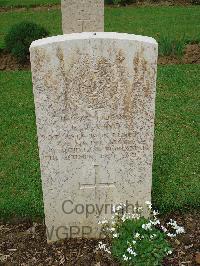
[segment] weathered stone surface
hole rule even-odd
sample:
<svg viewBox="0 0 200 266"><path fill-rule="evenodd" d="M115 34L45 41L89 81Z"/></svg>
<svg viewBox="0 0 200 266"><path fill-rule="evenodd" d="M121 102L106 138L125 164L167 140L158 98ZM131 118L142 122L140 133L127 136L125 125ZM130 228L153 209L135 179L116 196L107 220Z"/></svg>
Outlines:
<svg viewBox="0 0 200 266"><path fill-rule="evenodd" d="M96 32L103 32L104 30L104 0L83 0L79 1L75 0L62 0L61 2L62 18L62 23L63 33L65 34L69 33L92 32L98 31Z"/></svg>
<svg viewBox="0 0 200 266"><path fill-rule="evenodd" d="M37 123L45 213L48 232L53 234L48 236L49 241L65 237L74 237L79 236L98 237L99 231L98 221L103 217L110 218L112 204L121 203L138 204L143 205L146 200L151 200L151 192L155 103L157 56L157 42L151 38L126 34L110 33L82 33L53 37L33 42L30 49L33 84ZM86 235L91 228L91 235ZM91 214L86 213L88 208ZM73 235L76 231L80 234Z"/></svg>

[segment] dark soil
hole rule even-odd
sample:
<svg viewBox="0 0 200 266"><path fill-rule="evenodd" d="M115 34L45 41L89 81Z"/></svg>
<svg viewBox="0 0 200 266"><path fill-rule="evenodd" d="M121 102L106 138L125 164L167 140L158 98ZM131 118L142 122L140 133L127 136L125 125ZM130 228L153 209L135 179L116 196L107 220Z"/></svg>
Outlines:
<svg viewBox="0 0 200 266"><path fill-rule="evenodd" d="M186 233L182 235L176 240L172 243L174 248L174 251L171 258L170 258L166 260L165 259L164 266L185 266L199 266L200 264L199 255L200 257L200 213L199 211L195 211L192 213L182 214L178 214L178 213L166 215L162 220L164 221L168 221L169 219L173 219L177 221L177 224L184 226Z"/></svg>
<svg viewBox="0 0 200 266"><path fill-rule="evenodd" d="M4 50L2 51L0 51L0 71L6 70L4 71L23 70L29 70L30 68L30 63L28 60L26 63L20 64L16 59L16 58L9 53Z"/></svg>
<svg viewBox="0 0 200 266"><path fill-rule="evenodd" d="M93 266L120 265L107 254L96 251L98 240L80 240L70 239L51 244L46 244L45 227L42 223L27 222L15 224L0 224L0 265L19 265L23 266L28 265L35 265L40 266L45 265L50 265L54 266L59 265L89 265ZM170 218L175 219L180 224L184 226L186 233L173 242L174 250L173 254L163 262L163 266L176 266L181 265L192 266L196 266L200 265L200 213L196 211L192 213L186 214L175 214L161 218L166 221Z"/></svg>
<svg viewBox="0 0 200 266"><path fill-rule="evenodd" d="M184 56L183 60L186 62L190 64L200 64L200 44L191 44L186 47Z"/></svg>
<svg viewBox="0 0 200 266"><path fill-rule="evenodd" d="M4 12L21 12L29 10L30 11L40 11L49 10L47 11L52 10L59 9L61 8L59 4L54 4L56 5L45 5L33 6L35 5L28 7L18 6L14 7L10 6L6 7L7 6L3 7L0 6L0 13L2 12L6 13Z"/></svg>
<svg viewBox="0 0 200 266"><path fill-rule="evenodd" d="M192 4L191 0L138 0L137 6L138 5L143 5L148 6L146 5L159 6L187 6Z"/></svg>
<svg viewBox="0 0 200 266"><path fill-rule="evenodd" d="M102 256L101 252L95 251L98 244L98 240L92 240L70 239L51 244L46 244L45 227L43 224L38 224L29 222L25 222L16 225L6 224L2 224L0 227L0 237L1 241L0 246L0 265L19 265L23 266L28 265L38 265L36 266L50 265L54 266L59 265L112 265L119 265L111 258L105 254Z"/></svg>
<svg viewBox="0 0 200 266"><path fill-rule="evenodd" d="M175 64L200 64L200 45L198 44L191 44L187 46L185 50L184 55L182 58L170 56L167 56L159 57L158 64L162 65ZM28 60L25 64L20 64L12 55L5 51L1 51L3 52L0 52L0 71L7 70L5 71L22 70L30 70L30 63Z"/></svg>
<svg viewBox="0 0 200 266"><path fill-rule="evenodd" d="M191 44L187 45L185 50L184 53L183 57L171 56L163 56L159 57L158 62L158 64L164 65L173 64L200 64L200 44Z"/></svg>
<svg viewBox="0 0 200 266"><path fill-rule="evenodd" d="M149 0L137 0L136 2L125 6L127 6L127 7L144 5L147 6L151 5L156 6L180 6L186 6L194 4L200 4L200 0L196 0L196 2L193 0ZM21 12L29 10L35 11L46 10L60 9L60 4L40 5L31 5L27 7L24 6L19 4L20 5L14 6L0 6L0 12L9 12L13 11L17 12ZM111 7L116 7L116 5L107 5Z"/></svg>

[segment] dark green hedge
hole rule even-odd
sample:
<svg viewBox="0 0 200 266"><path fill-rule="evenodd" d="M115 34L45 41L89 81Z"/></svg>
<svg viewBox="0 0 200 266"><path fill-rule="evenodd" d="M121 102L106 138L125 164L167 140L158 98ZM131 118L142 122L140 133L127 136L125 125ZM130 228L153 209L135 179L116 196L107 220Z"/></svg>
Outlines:
<svg viewBox="0 0 200 266"><path fill-rule="evenodd" d="M19 62L24 62L27 60L29 53L29 48L31 44L34 40L40 39L45 37L49 35L48 31L41 26L31 22L27 22L26 21L16 24L14 24L6 35L5 38L6 49L16 57Z"/></svg>

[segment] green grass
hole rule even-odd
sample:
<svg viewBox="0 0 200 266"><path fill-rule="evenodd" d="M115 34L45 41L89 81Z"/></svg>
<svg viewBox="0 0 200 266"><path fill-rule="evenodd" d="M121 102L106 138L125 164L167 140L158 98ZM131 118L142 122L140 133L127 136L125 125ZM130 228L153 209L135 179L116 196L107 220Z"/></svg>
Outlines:
<svg viewBox="0 0 200 266"><path fill-rule="evenodd" d="M199 166L200 157L198 154L198 121L199 114L198 103L200 78L199 73L200 69L200 65L181 65L179 66L171 66L159 67L158 76L156 112L156 129L154 153L153 182L153 202L162 212L178 210L188 208L196 208L200 207L200 188L199 175L200 171ZM43 216L43 211L42 196L38 153L33 98L32 91L31 76L30 72L22 72L0 72L0 97L1 101L0 110L0 123L1 127L0 136L0 148L1 152L0 165L0 216L6 218L13 216L27 216L32 217Z"/></svg>
<svg viewBox="0 0 200 266"><path fill-rule="evenodd" d="M200 7L196 6L191 6L189 7L147 7L133 8L135 7L127 8L107 8L105 13L106 21L105 19L106 27L106 31L116 31L125 32L144 35L151 36L158 39L162 36L168 36L173 39L176 38L180 38L184 35L187 40L193 40L200 39L199 33L200 29Z"/></svg>
<svg viewBox="0 0 200 266"><path fill-rule="evenodd" d="M196 41L200 40L199 32L200 32L200 6L190 6L188 7L141 7L115 8L105 7L105 30L110 31L125 32L150 36L154 37L158 40L163 37L168 37L173 40L185 37L186 41L191 40ZM2 13L0 17L0 47L4 47L4 37L5 35L13 24L26 20L35 22L41 24L49 31L51 35L55 35L62 34L61 25L61 14L60 10L41 11L35 11L13 12Z"/></svg>
<svg viewBox="0 0 200 266"><path fill-rule="evenodd" d="M159 40L159 55L164 56L169 56L171 55L176 56L176 55L180 57L184 54L184 49L187 42L186 41L184 37L183 37L179 39L170 39L170 38L166 36L162 36Z"/></svg>
<svg viewBox="0 0 200 266"><path fill-rule="evenodd" d="M60 4L60 0L0 0L0 7L30 7L42 5L49 5L56 4Z"/></svg>
<svg viewBox="0 0 200 266"><path fill-rule="evenodd" d="M200 95L200 78L199 73L200 69L200 65L185 65L175 66L170 66L160 67L158 73L156 112L156 123L154 153L153 182L153 198L156 205L161 211L179 210L183 208L187 208L200 207L200 167L199 163L200 159L199 147L198 143L199 141L200 119L199 121L200 113L199 105Z"/></svg>
<svg viewBox="0 0 200 266"><path fill-rule="evenodd" d="M0 217L10 216L42 216L43 212L42 201L42 196L38 156L34 109L32 90L31 76L30 72L0 72L0 97L1 101L0 114L0 123L1 127L0 134L0 147L1 151L0 156Z"/></svg>

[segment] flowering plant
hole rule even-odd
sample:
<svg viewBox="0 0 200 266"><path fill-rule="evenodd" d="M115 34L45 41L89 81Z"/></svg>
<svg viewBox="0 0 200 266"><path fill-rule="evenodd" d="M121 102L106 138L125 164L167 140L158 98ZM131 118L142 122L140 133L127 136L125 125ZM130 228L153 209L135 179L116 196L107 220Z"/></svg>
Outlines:
<svg viewBox="0 0 200 266"><path fill-rule="evenodd" d="M152 210L152 206L150 202L146 202L147 206L150 211L150 215L148 219L143 216L143 208L139 207L135 207L133 213L124 213L124 209L125 205L122 204L113 210L114 214L110 221L105 220L101 221L102 227L105 234L111 239L110 246L106 245L105 243L99 242L98 249L99 249L111 254L124 264L126 265L145 266L161 265L164 258L168 255L172 253L172 248L167 238L174 238L178 234L184 233L184 228L176 224L176 221L170 220L165 227L163 226L157 216L159 212Z"/></svg>

